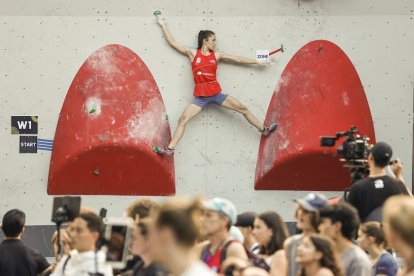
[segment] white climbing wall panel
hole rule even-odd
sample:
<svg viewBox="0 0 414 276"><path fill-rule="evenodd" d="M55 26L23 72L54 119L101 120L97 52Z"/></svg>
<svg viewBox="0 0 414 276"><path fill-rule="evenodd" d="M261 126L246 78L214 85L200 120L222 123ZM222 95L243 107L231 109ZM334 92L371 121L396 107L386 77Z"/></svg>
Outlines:
<svg viewBox="0 0 414 276"><path fill-rule="evenodd" d="M350 0L346 1L314 0L300 1L296 0L162 1L125 0L121 1L78 0L66 1L59 0L13 1L0 0L0 216L10 208L19 207L27 213L28 224L37 225L50 224L52 199L46 192L50 152L41 150L36 154L19 154L19 136L10 134L10 117L16 115L39 115L39 138L52 139L63 100L74 76L81 65L92 52L107 44L117 43L128 47L140 56L151 71L160 88L173 132L183 109L192 101L193 83L189 61L169 47L166 43L152 13L157 8L166 18L171 31L177 40L188 46L195 47L199 29L210 29L216 32L219 50L233 54L254 57L257 49L276 49L283 43L287 51L274 55L272 64L266 68L221 64L219 68L219 80L225 92L239 98L260 119L264 118L274 89L284 68L296 51L307 42L317 39L327 39L341 47L355 65L365 89L374 121L377 140L389 142L404 165L404 173L407 183L411 184L412 167L414 54L414 2L410 0ZM293 221L293 199L305 195L304 191L254 191L253 184L260 136L240 115L214 106L207 109L189 125L175 156L177 194L203 194L209 197L220 196L231 199L242 210L262 211L272 209L280 212L285 220ZM97 209L107 207L111 216L120 216L133 197L86 196L83 205ZM332 197L341 193L326 193Z"/></svg>

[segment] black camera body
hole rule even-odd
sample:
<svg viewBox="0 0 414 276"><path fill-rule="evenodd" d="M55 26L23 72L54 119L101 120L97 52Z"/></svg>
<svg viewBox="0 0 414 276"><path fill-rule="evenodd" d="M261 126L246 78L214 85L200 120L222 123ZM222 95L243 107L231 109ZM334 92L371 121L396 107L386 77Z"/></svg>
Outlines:
<svg viewBox="0 0 414 276"><path fill-rule="evenodd" d="M365 177L369 174L369 170L367 162L368 157L369 153L369 142L370 138L365 135L358 135L358 129L354 126L352 126L349 131L339 132L333 137L321 137L320 142L321 147L333 147L336 143L336 141L343 137L347 137L342 144L337 147L336 152L342 156L341 161L344 162L344 167L348 167L350 170L352 182L353 183Z"/></svg>
<svg viewBox="0 0 414 276"><path fill-rule="evenodd" d="M76 197L66 196L64 197L55 197L53 202L52 217L52 222L56 222L55 223L60 225L60 224L68 222L73 221L80 211L81 201L81 197Z"/></svg>

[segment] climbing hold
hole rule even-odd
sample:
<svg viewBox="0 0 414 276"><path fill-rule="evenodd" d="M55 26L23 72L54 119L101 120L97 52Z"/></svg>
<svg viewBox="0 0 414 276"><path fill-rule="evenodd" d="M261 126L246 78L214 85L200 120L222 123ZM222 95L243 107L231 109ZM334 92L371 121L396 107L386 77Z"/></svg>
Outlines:
<svg viewBox="0 0 414 276"><path fill-rule="evenodd" d="M99 168L96 168L93 172L94 175L99 176L100 174Z"/></svg>
<svg viewBox="0 0 414 276"><path fill-rule="evenodd" d="M158 146L153 146L152 149L153 152L158 153Z"/></svg>
<svg viewBox="0 0 414 276"><path fill-rule="evenodd" d="M153 14L156 16L162 15L161 14L161 12L159 10L155 10Z"/></svg>
<svg viewBox="0 0 414 276"><path fill-rule="evenodd" d="M169 114L165 114L165 120L168 121L169 120L168 115Z"/></svg>
<svg viewBox="0 0 414 276"><path fill-rule="evenodd" d="M107 136L108 135L99 135L99 139L101 143L102 142L106 140Z"/></svg>
<svg viewBox="0 0 414 276"><path fill-rule="evenodd" d="M97 105L93 105L89 111L89 114L95 113L97 109L96 106Z"/></svg>
<svg viewBox="0 0 414 276"><path fill-rule="evenodd" d="M281 45L281 49L280 47L282 53L283 51L284 53L284 48L282 43Z"/></svg>

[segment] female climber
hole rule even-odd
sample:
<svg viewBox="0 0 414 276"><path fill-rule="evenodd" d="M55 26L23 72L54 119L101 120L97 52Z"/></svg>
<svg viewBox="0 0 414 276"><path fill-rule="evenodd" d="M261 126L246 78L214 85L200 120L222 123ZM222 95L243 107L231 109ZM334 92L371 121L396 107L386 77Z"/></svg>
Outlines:
<svg viewBox="0 0 414 276"><path fill-rule="evenodd" d="M161 155L173 156L175 148L182 137L187 123L197 115L210 104L215 104L242 114L248 122L258 129L263 136L267 136L277 128L277 124L273 123L266 125L261 123L239 100L232 96L223 93L220 84L218 83L216 74L217 68L217 63L221 60L234 62L244 64L252 64L265 65L253 59L237 56L230 55L219 51L214 51L216 46L216 37L213 31L205 30L200 31L198 35L198 47L195 51L177 42L171 34L167 26L165 18L158 15L157 20L169 45L180 53L187 56L190 59L195 83L194 96L192 103L187 106L180 117L178 125L174 133L171 141L167 147L157 147L157 153Z"/></svg>

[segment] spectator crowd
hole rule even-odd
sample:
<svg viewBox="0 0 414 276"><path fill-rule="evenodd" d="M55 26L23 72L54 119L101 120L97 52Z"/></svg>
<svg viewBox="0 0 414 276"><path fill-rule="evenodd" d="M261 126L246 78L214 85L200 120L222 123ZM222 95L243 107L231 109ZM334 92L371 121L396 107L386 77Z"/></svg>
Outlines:
<svg viewBox="0 0 414 276"><path fill-rule="evenodd" d="M392 156L392 149L388 144L380 142L373 146L368 157L369 176L352 185L347 197L333 204L321 193L312 192L301 198L295 199L296 207L293 214L296 221L295 233L289 233L287 225L277 211L277 202L274 209L260 213L250 211L238 213L235 205L228 199L215 197L211 199L191 198L171 198L162 203L149 199L140 199L128 206L124 215L133 221L131 240L123 245L128 247L129 256L123 268L114 267L107 260L107 253L102 243L106 225L103 220L94 210L82 208L77 216L51 237L56 259L51 265L37 250L30 247L21 240L25 230L25 213L17 208L4 213L1 227L4 237L0 247L0 276L29 275L149 275L203 276L216 275L330 276L414 275L414 201L402 178L402 164L397 160L391 165L393 176L386 175Z"/></svg>

